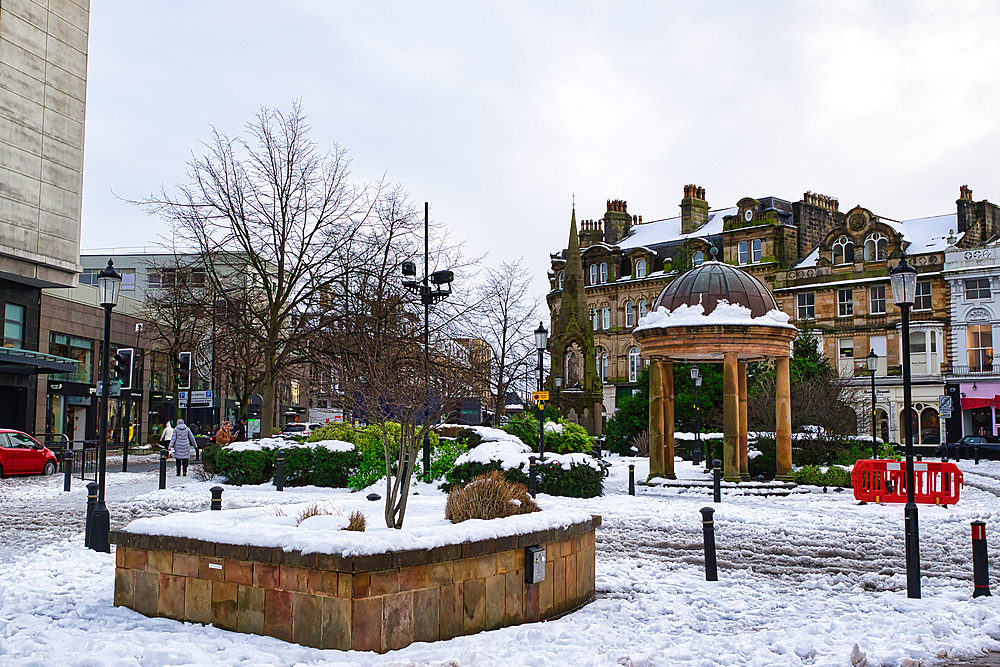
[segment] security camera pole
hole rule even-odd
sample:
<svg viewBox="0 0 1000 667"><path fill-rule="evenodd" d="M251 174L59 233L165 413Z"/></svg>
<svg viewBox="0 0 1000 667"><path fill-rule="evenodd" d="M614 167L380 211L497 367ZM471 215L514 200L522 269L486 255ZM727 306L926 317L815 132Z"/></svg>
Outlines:
<svg viewBox="0 0 1000 667"><path fill-rule="evenodd" d="M407 261L402 264L403 286L411 291L420 295L424 310L424 369L425 393L424 424L429 418L429 403L430 399L429 378L429 314L430 306L450 295L454 274L449 270L442 270L429 274L429 203L425 201L424 275L419 281L415 280L416 268L413 262ZM423 442L423 464L425 476L430 474L430 446L429 431L425 431Z"/></svg>

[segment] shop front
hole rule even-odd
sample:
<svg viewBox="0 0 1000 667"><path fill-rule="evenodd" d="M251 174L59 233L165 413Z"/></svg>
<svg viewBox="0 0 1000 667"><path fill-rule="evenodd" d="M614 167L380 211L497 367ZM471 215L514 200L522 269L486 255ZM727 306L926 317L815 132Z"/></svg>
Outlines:
<svg viewBox="0 0 1000 667"><path fill-rule="evenodd" d="M998 435L997 420L1000 415L998 408L1000 404L1000 383L986 381L981 382L975 381L959 383L961 413L962 435Z"/></svg>

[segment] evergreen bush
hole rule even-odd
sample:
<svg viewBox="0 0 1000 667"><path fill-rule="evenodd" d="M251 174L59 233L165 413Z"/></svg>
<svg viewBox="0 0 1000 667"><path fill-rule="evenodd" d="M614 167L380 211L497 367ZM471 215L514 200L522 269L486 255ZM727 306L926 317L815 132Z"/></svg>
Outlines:
<svg viewBox="0 0 1000 667"><path fill-rule="evenodd" d="M255 450L235 451L223 447L218 453L216 463L218 474L223 477L228 484L239 485L258 485L269 481L273 478L274 470L274 452L270 450Z"/></svg>
<svg viewBox="0 0 1000 667"><path fill-rule="evenodd" d="M562 454L571 453L588 453L594 449L595 445L594 439L583 426L561 419L556 423L561 426L561 430L546 430L544 435L545 443L545 451Z"/></svg>
<svg viewBox="0 0 1000 667"><path fill-rule="evenodd" d="M603 495L603 481L608 473L608 465L600 461L598 468L585 464L572 464L569 470L564 470L558 462L538 462L536 469L536 488L538 493L558 496L588 498ZM528 485L528 465L523 463L517 468L503 470L500 462L492 461L488 463L467 462L454 467L445 476L446 482L440 487L447 492L467 483L476 477L496 471L501 473L510 482Z"/></svg>
<svg viewBox="0 0 1000 667"><path fill-rule="evenodd" d="M211 476L217 474L217 458L222 446L216 445L210 445L201 450L202 469Z"/></svg>

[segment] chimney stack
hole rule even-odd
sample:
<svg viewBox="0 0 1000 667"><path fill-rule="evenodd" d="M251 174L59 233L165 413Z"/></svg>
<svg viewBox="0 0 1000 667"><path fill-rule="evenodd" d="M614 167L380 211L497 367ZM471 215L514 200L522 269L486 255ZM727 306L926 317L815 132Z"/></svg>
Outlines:
<svg viewBox="0 0 1000 667"><path fill-rule="evenodd" d="M686 234L694 232L707 222L709 207L705 197L705 188L692 184L684 185L684 197L680 203L681 211L681 231Z"/></svg>

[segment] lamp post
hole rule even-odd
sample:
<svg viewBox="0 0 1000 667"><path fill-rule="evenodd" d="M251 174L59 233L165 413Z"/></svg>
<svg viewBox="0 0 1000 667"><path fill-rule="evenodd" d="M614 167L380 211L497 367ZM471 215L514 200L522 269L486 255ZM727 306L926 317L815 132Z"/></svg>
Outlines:
<svg viewBox="0 0 1000 667"><path fill-rule="evenodd" d="M543 354L547 346L547 341L548 331L540 321L539 328L534 331L537 352L538 350L538 363L537 368L538 374L537 391L543 391ZM539 459L544 461L544 406L542 401L538 401L538 408L539 430Z"/></svg>
<svg viewBox="0 0 1000 667"><path fill-rule="evenodd" d="M561 417L560 403L559 399L562 382L562 377L558 374L554 376L554 383L556 391L556 406L557 412Z"/></svg>
<svg viewBox="0 0 1000 667"><path fill-rule="evenodd" d="M866 357L866 363L867 367L870 372L871 380L872 410L871 409L872 421L872 445L873 459L878 459L878 449L876 439L877 426L876 411L876 399L875 376L877 368L878 355L872 349Z"/></svg>
<svg viewBox="0 0 1000 667"><path fill-rule="evenodd" d="M425 427L429 417L429 402L430 398L429 377L429 316L430 306L450 295L454 274L449 269L429 273L429 203L425 201L424 248L424 274L420 280L416 280L416 266L411 260L402 263L402 285L414 293L419 294L424 308L424 375L425 393L424 421ZM423 441L423 457L424 475L430 475L430 446L429 431L425 431Z"/></svg>
<svg viewBox="0 0 1000 667"><path fill-rule="evenodd" d="M694 391L693 396L694 400L695 420L695 449L701 449L700 430L700 419L699 390L702 383L699 367L696 364L691 366L690 373L694 386ZM706 451L704 459L708 462L709 458Z"/></svg>
<svg viewBox="0 0 1000 667"><path fill-rule="evenodd" d="M93 550L106 553L110 552L109 538L110 526L110 515L105 503L106 459L108 414L110 393L109 380L111 316L113 308L117 305L122 278L114 269L113 262L110 258L107 266L98 276L98 286L102 305L105 311L102 365L101 370L102 394L100 398L99 428L98 475L98 496L90 524L91 531L87 544Z"/></svg>
<svg viewBox="0 0 1000 667"><path fill-rule="evenodd" d="M900 257L899 264L890 271L890 277L894 300L902 314L902 360L904 403L904 428L906 464L905 477L907 498L904 513L906 574L907 578L907 593L909 598L921 598L919 546L918 513L914 497L913 439L912 428L911 399L911 380L909 330L909 310L915 300L917 270L908 264L904 252Z"/></svg>

